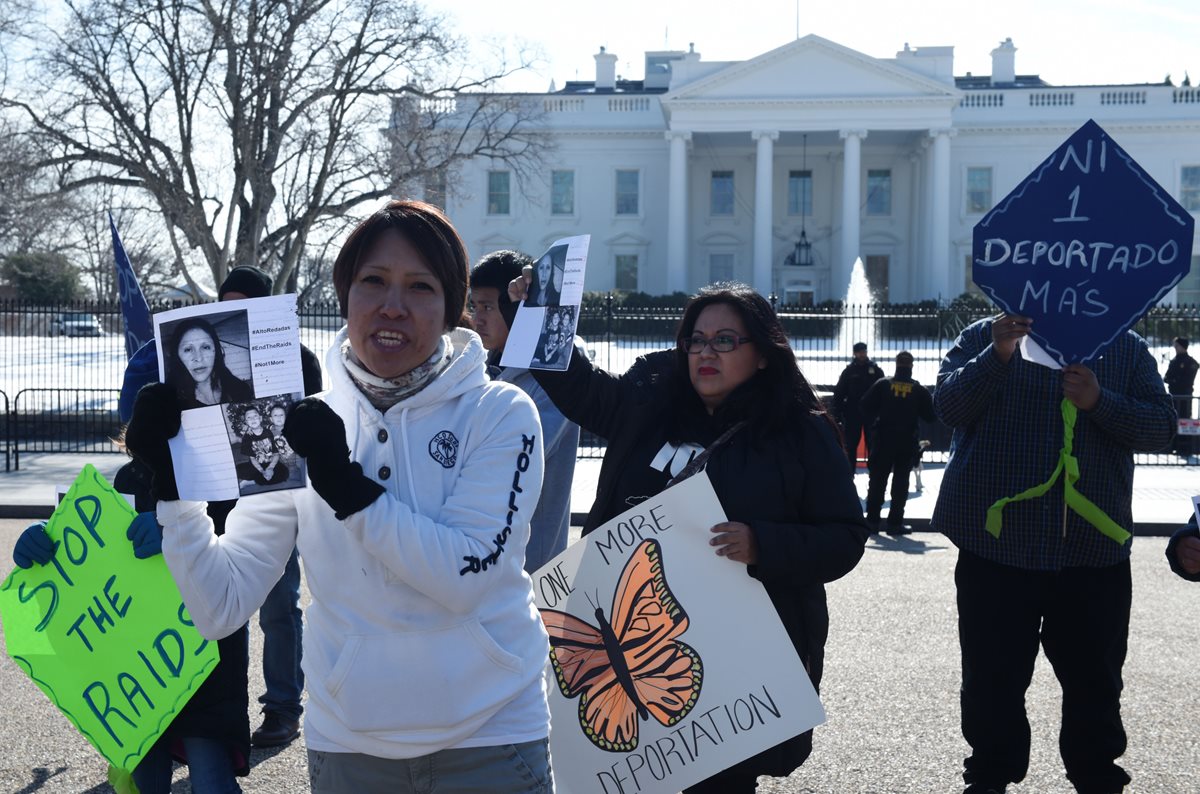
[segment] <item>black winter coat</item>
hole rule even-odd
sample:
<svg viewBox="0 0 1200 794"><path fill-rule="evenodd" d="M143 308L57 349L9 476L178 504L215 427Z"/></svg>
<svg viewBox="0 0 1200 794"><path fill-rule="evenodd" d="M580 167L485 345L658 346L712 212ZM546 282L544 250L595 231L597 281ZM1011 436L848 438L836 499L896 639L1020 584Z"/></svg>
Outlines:
<svg viewBox="0 0 1200 794"><path fill-rule="evenodd" d="M848 417L858 417L861 399L875 382L884 376L882 369L873 361L869 359L862 362L855 359L844 368L833 391L831 411L836 418L843 420Z"/></svg>
<svg viewBox="0 0 1200 794"><path fill-rule="evenodd" d="M728 518L751 526L758 546L758 565L748 566L747 573L762 582L812 680L819 688L829 622L824 584L847 574L859 561L868 535L857 495L836 432L825 418L797 411L782 432L761 433L754 422L738 432L708 460L706 471ZM753 415L758 396L754 380L740 387L712 417L697 410L680 414L669 393L676 353L664 350L641 358L621 377L596 368L576 350L566 372L532 371L564 416L608 441L594 504L583 527L586 533L628 509L627 494L620 492L621 473L629 467L647 467L666 440L669 414L676 412L687 439L706 447L729 426ZM760 774L787 775L803 762L812 748L810 731L741 763Z"/></svg>
<svg viewBox="0 0 1200 794"><path fill-rule="evenodd" d="M220 661L176 717L160 739L181 763L186 763L179 740L183 737L204 737L225 743L230 750L237 776L249 775L250 735L248 711L248 628L244 625L240 630L218 641ZM135 460L120 468L114 478L113 485L118 492L134 496L136 509L140 512L153 512L157 506L151 494L151 475L143 464ZM236 501L208 502L208 514L213 519L217 535L223 534L226 518Z"/></svg>

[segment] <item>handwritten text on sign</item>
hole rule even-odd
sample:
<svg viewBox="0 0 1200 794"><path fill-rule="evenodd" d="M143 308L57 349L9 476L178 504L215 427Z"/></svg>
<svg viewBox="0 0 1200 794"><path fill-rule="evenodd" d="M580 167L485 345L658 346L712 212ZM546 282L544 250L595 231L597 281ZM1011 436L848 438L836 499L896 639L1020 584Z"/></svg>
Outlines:
<svg viewBox="0 0 1200 794"><path fill-rule="evenodd" d="M1135 162L1102 128L1089 120L974 227L972 278L1005 312L1033 317L1031 336L1061 364L1091 361L1156 303L1189 271L1194 219Z"/></svg>
<svg viewBox="0 0 1200 794"><path fill-rule="evenodd" d="M48 523L47 530L56 547L51 563L15 570L0 587L0 610L8 653L104 757L117 768L132 770L219 661L217 646L204 640L190 623L178 590L160 556L138 561L125 534L135 512L92 466L87 464Z"/></svg>
<svg viewBox="0 0 1200 794"><path fill-rule="evenodd" d="M675 792L821 723L825 715L803 667L764 589L738 563L716 556L708 544L710 527L726 519L706 475L699 474L611 520L538 570L534 577L536 602L551 639L551 656L547 671L552 716L551 747L559 792L607 794L649 794Z"/></svg>

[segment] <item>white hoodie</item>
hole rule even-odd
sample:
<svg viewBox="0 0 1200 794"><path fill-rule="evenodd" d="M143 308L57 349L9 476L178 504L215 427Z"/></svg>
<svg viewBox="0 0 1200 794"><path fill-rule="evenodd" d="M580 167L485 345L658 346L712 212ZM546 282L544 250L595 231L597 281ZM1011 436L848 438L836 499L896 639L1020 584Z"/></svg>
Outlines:
<svg viewBox="0 0 1200 794"><path fill-rule="evenodd" d="M344 421L352 459L388 490L368 507L342 521L311 487L242 498L229 516L224 536L214 536L202 502L159 502L158 517L164 528L163 552L196 627L211 640L234 632L254 613L281 574L294 542L298 547L313 601L306 611L303 664L307 682L306 743L313 750L362 753L385 758L412 758L450 747L476 747L536 740L548 736L549 714L541 675L548 655L548 639L533 603L532 583L522 567L530 520L538 501L543 473L542 437L536 407L520 388L486 379L482 342L472 331L452 331L453 361L424 389L381 415L351 381L340 359L344 328L326 356L334 387L321 396Z"/></svg>

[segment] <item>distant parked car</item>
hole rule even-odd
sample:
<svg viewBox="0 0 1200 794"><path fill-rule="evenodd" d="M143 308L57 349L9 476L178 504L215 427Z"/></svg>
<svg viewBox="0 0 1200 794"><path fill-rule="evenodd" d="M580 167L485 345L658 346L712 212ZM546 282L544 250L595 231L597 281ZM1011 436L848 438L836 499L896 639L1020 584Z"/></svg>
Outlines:
<svg viewBox="0 0 1200 794"><path fill-rule="evenodd" d="M55 315L50 322L50 336L60 335L69 336L99 336L103 333L97 320L91 313L75 312L66 312Z"/></svg>

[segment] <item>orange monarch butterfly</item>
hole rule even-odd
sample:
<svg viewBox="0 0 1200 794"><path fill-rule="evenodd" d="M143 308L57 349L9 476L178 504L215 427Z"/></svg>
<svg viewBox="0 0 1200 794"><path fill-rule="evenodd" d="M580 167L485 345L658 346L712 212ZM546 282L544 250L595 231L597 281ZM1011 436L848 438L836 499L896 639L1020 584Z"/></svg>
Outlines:
<svg viewBox="0 0 1200 794"><path fill-rule="evenodd" d="M582 731L594 745L609 752L627 752L637 747L639 722L652 716L664 726L674 725L689 713L697 701L701 688L703 664L695 650L676 639L688 628L688 617L666 584L659 542L647 539L640 544L626 562L615 591L610 623L599 606L594 610L599 629L570 614L552 609L539 609L550 638L550 658L560 690L566 698L580 697L578 713Z"/></svg>

